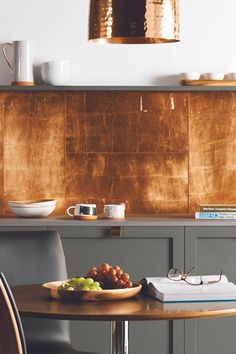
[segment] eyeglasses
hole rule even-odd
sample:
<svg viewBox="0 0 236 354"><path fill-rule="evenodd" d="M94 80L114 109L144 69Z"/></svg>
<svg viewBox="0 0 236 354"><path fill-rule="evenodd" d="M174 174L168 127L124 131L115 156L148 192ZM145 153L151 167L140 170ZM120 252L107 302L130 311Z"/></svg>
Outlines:
<svg viewBox="0 0 236 354"><path fill-rule="evenodd" d="M168 279L169 279L173 281L179 281L183 280L190 285L194 285L212 284L220 282L220 281L222 277L223 271L220 272L220 275L218 280L214 280L204 281L203 283L202 275L196 274L198 275L190 276L193 271L198 267L196 266L195 266L192 268L186 273L181 272L179 269L175 268L170 269L167 275Z"/></svg>

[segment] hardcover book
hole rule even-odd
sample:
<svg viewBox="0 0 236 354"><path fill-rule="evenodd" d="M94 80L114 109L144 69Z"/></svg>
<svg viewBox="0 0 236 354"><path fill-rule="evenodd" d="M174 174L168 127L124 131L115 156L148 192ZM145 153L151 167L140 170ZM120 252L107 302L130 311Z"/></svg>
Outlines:
<svg viewBox="0 0 236 354"><path fill-rule="evenodd" d="M222 219L231 220L236 220L236 213L234 212L195 212L195 218L198 219L217 219L224 220Z"/></svg>
<svg viewBox="0 0 236 354"><path fill-rule="evenodd" d="M211 284L207 284L208 281L216 280L219 279L219 275L208 275L202 276L203 284L201 285L191 285L187 283L183 280L179 281L173 281L165 277L150 277L142 279L140 282L143 286L144 289L149 295L158 300L165 303L172 302L193 302L216 301L236 301L236 285L228 280L226 276L222 275L220 282L215 283ZM191 278L195 278L192 275Z"/></svg>
<svg viewBox="0 0 236 354"><path fill-rule="evenodd" d="M200 207L200 211L203 212L236 212L236 204L229 205L219 204L201 204Z"/></svg>

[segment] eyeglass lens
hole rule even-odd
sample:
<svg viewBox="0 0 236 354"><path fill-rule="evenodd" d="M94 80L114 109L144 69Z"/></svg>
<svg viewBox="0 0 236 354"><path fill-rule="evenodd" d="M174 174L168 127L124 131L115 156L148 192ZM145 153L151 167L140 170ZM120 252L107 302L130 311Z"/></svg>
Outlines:
<svg viewBox="0 0 236 354"><path fill-rule="evenodd" d="M193 276L188 276L184 279L188 284L193 285L201 285L202 283L202 279L201 275L191 275Z"/></svg>
<svg viewBox="0 0 236 354"><path fill-rule="evenodd" d="M182 280L182 277L183 275L181 271L175 268L174 268L170 270L168 274L168 278L172 280L178 281Z"/></svg>

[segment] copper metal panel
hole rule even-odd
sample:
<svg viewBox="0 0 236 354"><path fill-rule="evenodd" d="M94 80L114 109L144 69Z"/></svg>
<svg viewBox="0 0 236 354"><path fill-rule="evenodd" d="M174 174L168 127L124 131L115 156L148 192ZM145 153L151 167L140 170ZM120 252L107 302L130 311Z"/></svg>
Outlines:
<svg viewBox="0 0 236 354"><path fill-rule="evenodd" d="M163 111L172 111L176 112L176 115L180 114L182 115L187 113L188 105L188 94L184 92L142 92L140 98L140 110L145 113L153 113Z"/></svg>
<svg viewBox="0 0 236 354"><path fill-rule="evenodd" d="M236 197L236 99L236 94L233 92L228 93L218 92L211 92L207 93L190 93L190 100L189 129L189 144L190 148L189 155L189 186L190 212L198 211L200 203L235 203Z"/></svg>
<svg viewBox="0 0 236 354"><path fill-rule="evenodd" d="M66 109L65 120L66 118L65 127L65 153L75 153L86 152L86 124L85 101L85 93L81 92L66 93Z"/></svg>
<svg viewBox="0 0 236 354"><path fill-rule="evenodd" d="M58 202L56 212L61 213L64 209L64 132L65 110L65 102L63 93L38 93L34 94L20 93L5 94L4 141L4 207L5 213L9 212L7 205L7 200L49 198L56 198Z"/></svg>
<svg viewBox="0 0 236 354"><path fill-rule="evenodd" d="M104 203L126 203L128 213L191 213L198 209L199 203L233 203L236 199L236 92L174 93L101 92L49 93L18 93L0 94L0 203L3 199L3 213L8 214L7 201L13 199L56 198L58 202L57 213L64 213L66 206L81 202L92 202L97 204L100 213Z"/></svg>
<svg viewBox="0 0 236 354"><path fill-rule="evenodd" d="M126 153L129 152L133 152L133 153L138 151L139 141L138 129L139 123L139 113L114 113L113 122L113 128L112 132L113 136L113 152L122 152Z"/></svg>
<svg viewBox="0 0 236 354"><path fill-rule="evenodd" d="M113 109L114 113L136 113L140 111L140 93L136 92L113 92Z"/></svg>
<svg viewBox="0 0 236 354"><path fill-rule="evenodd" d="M66 95L66 108L67 114L74 114L81 113L86 111L85 106L85 92L67 92Z"/></svg>
<svg viewBox="0 0 236 354"><path fill-rule="evenodd" d="M86 130L87 148L87 152L112 152L112 120L113 118L111 114L107 114L87 113L86 116Z"/></svg>
<svg viewBox="0 0 236 354"><path fill-rule="evenodd" d="M100 43L138 44L174 42L179 41L179 4L178 0L128 0L90 0L89 33L89 40Z"/></svg>
<svg viewBox="0 0 236 354"><path fill-rule="evenodd" d="M94 91L96 92L86 92L86 112L88 113L92 112L97 113L112 113L113 109L113 96L112 92L98 92Z"/></svg>
<svg viewBox="0 0 236 354"><path fill-rule="evenodd" d="M99 212L102 213L103 199L111 197L111 191L112 179L107 175L106 154L100 153L74 153L72 154L66 154L65 171L66 204L66 206L73 205L73 203L96 203Z"/></svg>

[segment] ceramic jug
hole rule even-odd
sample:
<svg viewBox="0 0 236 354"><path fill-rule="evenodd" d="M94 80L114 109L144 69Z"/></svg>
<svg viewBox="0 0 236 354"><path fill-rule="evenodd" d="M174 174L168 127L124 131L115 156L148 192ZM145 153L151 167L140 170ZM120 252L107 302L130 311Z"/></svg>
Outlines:
<svg viewBox="0 0 236 354"><path fill-rule="evenodd" d="M17 85L30 86L34 85L33 70L33 53L32 42L27 40L20 41L14 41L11 43L7 43L3 44L2 49L3 55L6 61L12 72L13 76L12 85ZM8 46L12 47L13 52L12 59L13 57L12 64L7 55L6 50Z"/></svg>

